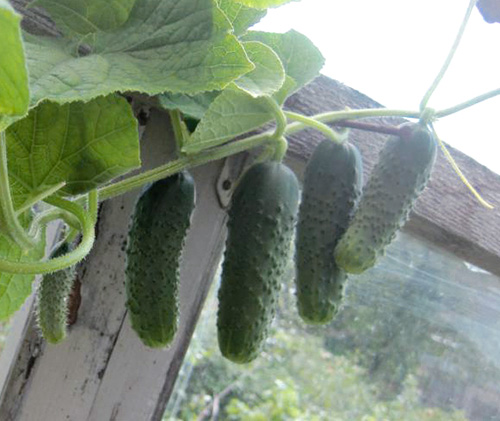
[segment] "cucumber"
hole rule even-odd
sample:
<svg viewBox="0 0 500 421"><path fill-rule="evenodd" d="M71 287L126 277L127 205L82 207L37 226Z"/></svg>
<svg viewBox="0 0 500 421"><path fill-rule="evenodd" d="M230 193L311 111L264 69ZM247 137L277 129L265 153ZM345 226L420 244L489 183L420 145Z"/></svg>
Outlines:
<svg viewBox="0 0 500 421"><path fill-rule="evenodd" d="M44 275L37 292L37 322L43 336L47 342L54 344L59 343L65 339L67 331L68 301L76 275L76 267L73 266L65 269ZM67 254L70 250L68 243L63 243L52 253L51 258L59 257Z"/></svg>
<svg viewBox="0 0 500 421"><path fill-rule="evenodd" d="M236 363L247 363L256 358L268 333L270 325L274 317L279 291L291 258L291 247L298 208L299 192L298 182L293 172L283 164L276 162L267 162L254 165L244 174L233 194L228 219L228 234L220 287L218 295L219 303L217 321L219 349L224 357Z"/></svg>
<svg viewBox="0 0 500 421"><path fill-rule="evenodd" d="M344 285L347 279L346 273L336 265L333 256L335 247L347 228L361 195L362 181L362 159L356 147L348 143L338 144L329 140L324 140L316 148L305 169L304 180L297 228L296 245L296 286L297 304L300 317L308 324L324 324L330 322L337 313L343 296Z"/></svg>
<svg viewBox="0 0 500 421"><path fill-rule="evenodd" d="M178 296L180 259L195 202L195 190L193 178L187 173L180 173L156 182L147 188L140 196L136 204L128 237L126 269L126 284L127 306L132 327L144 344L150 348L166 347L173 339L177 330L179 311Z"/></svg>
<svg viewBox="0 0 500 421"><path fill-rule="evenodd" d="M374 265L378 257L384 253L385 247L391 243L397 232L407 220L416 199L424 189L429 179L436 156L437 149L436 142L432 134L424 125L408 123L400 127L400 136L393 136L388 139L381 152L377 163L365 188L357 211L350 226L338 244L335 250L335 259L340 268L350 273L361 273Z"/></svg>

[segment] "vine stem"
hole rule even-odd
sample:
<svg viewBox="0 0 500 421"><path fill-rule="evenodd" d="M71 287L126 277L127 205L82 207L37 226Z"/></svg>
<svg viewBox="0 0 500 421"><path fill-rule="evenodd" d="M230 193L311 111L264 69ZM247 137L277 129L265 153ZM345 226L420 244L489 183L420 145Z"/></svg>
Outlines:
<svg viewBox="0 0 500 421"><path fill-rule="evenodd" d="M277 140L282 138L285 132L287 125L287 121L285 112L282 109L273 98L265 97L268 105L275 118L276 124L275 132L272 137Z"/></svg>
<svg viewBox="0 0 500 421"><path fill-rule="evenodd" d="M273 155L272 158L274 161L281 162L284 158L286 154L288 147L288 143L285 137L283 136L277 139L274 139L274 142L275 150Z"/></svg>
<svg viewBox="0 0 500 421"><path fill-rule="evenodd" d="M93 224L95 225L97 221L98 215L98 192L96 188L88 193L87 207L89 215L92 217Z"/></svg>
<svg viewBox="0 0 500 421"><path fill-rule="evenodd" d="M112 184L99 189L99 200L103 201L130 191L150 182L154 182L183 170L202 165L211 161L220 159L272 142L275 131L268 131L255 135L214 148L204 150L195 154L184 156L153 169ZM310 117L323 123L332 123L337 121L370 117L384 117L395 116L418 119L420 115L419 111L414 111L378 108L372 109L346 110L318 114ZM293 134L310 127L310 126L301 122L287 124L284 131L285 136ZM85 204L85 197L78 198L76 203Z"/></svg>
<svg viewBox="0 0 500 421"><path fill-rule="evenodd" d="M184 155L182 149L185 143L185 132L182 126L183 124L181 114L179 110L169 110L169 114L174 133L174 136L176 144L176 151L178 156Z"/></svg>
<svg viewBox="0 0 500 421"><path fill-rule="evenodd" d="M457 35L451 48L446 59L441 68L438 74L430 87L425 94L420 104L420 110L424 110L427 106L429 100L443 78L450 65L453 58L457 50L474 7L477 1L478 0L470 0L466 13L463 19Z"/></svg>
<svg viewBox="0 0 500 421"><path fill-rule="evenodd" d="M0 272L31 275L49 273L69 267L81 261L90 251L93 245L95 238L94 225L91 216L80 206L76 203L56 196L55 197L47 198L46 202L73 215L78 219L82 233L82 241L74 250L67 254L47 261L35 262L17 262L0 259ZM89 199L94 201L98 198L96 194L89 196ZM97 205L92 204L92 207Z"/></svg>
<svg viewBox="0 0 500 421"><path fill-rule="evenodd" d="M266 132L236 142L230 143L221 147L207 150L193 155L182 157L150 170L99 189L99 199L102 201L125 193L134 189L139 188L145 184L156 181L174 174L184 169L192 168L206 163L233 155L261 145L273 140L273 132ZM85 197L77 199L76 203L84 203Z"/></svg>
<svg viewBox="0 0 500 421"><path fill-rule="evenodd" d="M30 197L15 211L16 215L20 215L21 214L32 207L32 206L40 201L42 201L62 188L67 184L64 181L52 186L38 194L34 195Z"/></svg>
<svg viewBox="0 0 500 421"><path fill-rule="evenodd" d="M500 95L500 88L483 94L449 108L438 111L434 114L438 118L445 117L460 111L484 101L494 97Z"/></svg>
<svg viewBox="0 0 500 421"><path fill-rule="evenodd" d="M12 199L8 174L6 139L5 132L1 131L0 134L0 203L2 226L3 232L9 236L17 244L26 251L35 245L35 240L29 236L19 222L14 209Z"/></svg>
<svg viewBox="0 0 500 421"><path fill-rule="evenodd" d="M38 237L41 228L51 222L58 219L62 219L66 224L74 229L80 228L79 220L74 217L74 215L70 214L66 211L62 209L58 208L53 208L40 213L36 215L32 222L30 229L30 233L34 237Z"/></svg>
<svg viewBox="0 0 500 421"><path fill-rule="evenodd" d="M300 122L317 130L322 133L328 138L334 142L340 144L345 140L345 136L342 136L333 129L327 125L313 118L305 116L301 114L289 111L285 111L285 114L289 119Z"/></svg>
<svg viewBox="0 0 500 421"><path fill-rule="evenodd" d="M396 136L400 135L400 128L397 126L391 126L376 124L369 123L357 121L343 120L344 121L339 121L335 123L336 126L341 127L360 130L378 133L390 135L396 135Z"/></svg>

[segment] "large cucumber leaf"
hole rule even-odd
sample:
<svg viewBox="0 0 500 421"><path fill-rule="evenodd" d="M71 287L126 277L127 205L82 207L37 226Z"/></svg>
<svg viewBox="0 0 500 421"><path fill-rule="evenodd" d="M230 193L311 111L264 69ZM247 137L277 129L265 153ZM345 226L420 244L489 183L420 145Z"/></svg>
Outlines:
<svg viewBox="0 0 500 421"><path fill-rule="evenodd" d="M42 7L47 10L59 29L69 36L83 36L94 33L112 30L121 26L126 22L136 0L36 0L33 4Z"/></svg>
<svg viewBox="0 0 500 421"><path fill-rule="evenodd" d="M82 100L87 101L97 96L115 92L138 91L153 95L166 91L191 94L224 88L227 84L253 68L243 48L234 35L230 34L231 25L225 16L211 0L183 0L180 8L178 0L137 0L126 23L115 31L97 33L94 38L95 43L90 54L80 57L75 56L74 49L69 49L67 43L61 40L37 38L25 35L33 106L45 98L60 103Z"/></svg>
<svg viewBox="0 0 500 421"><path fill-rule="evenodd" d="M255 97L265 95L270 95L278 91L284 83L285 77L285 72L279 57L270 47L260 42L253 41L243 42L246 53L255 66L254 70L245 74L235 81L236 85L250 94Z"/></svg>
<svg viewBox="0 0 500 421"><path fill-rule="evenodd" d="M6 0L0 0L0 114L11 115L22 115L26 113L28 108L29 100L28 79L20 28L20 22L21 18L14 10Z"/></svg>
<svg viewBox="0 0 500 421"><path fill-rule="evenodd" d="M259 41L271 47L277 54L281 60L287 76L291 78L296 83L285 83L282 89L287 90L279 93L280 98L284 98L302 87L318 76L320 71L324 64L324 58L316 46L304 35L294 30L283 33L273 33L257 31L250 31L241 38L245 41Z"/></svg>
<svg viewBox="0 0 500 421"><path fill-rule="evenodd" d="M246 53L256 68L237 79L235 83L239 88L253 97L270 95L279 91L285 81L285 73L280 60L276 53L269 47L262 43L253 41L243 43ZM214 91L191 96L183 94L166 93L159 96L160 104L167 109L178 109L185 114L198 119L201 119L214 100L220 93L220 91ZM249 95L242 95L241 98L247 98Z"/></svg>
<svg viewBox="0 0 500 421"><path fill-rule="evenodd" d="M212 91L194 95L167 93L165 93L158 96L160 104L163 108L170 110L178 109L184 114L199 120L203 117L210 105L220 93L220 91Z"/></svg>
<svg viewBox="0 0 500 421"><path fill-rule="evenodd" d="M35 276L18 274L0 273L0 320L6 320L19 309L26 299L31 293L31 287ZM33 248L27 251L23 251L16 243L10 240L5 236L0 233L0 259L6 259L17 262L33 262L43 259L45 248L45 238L44 233L37 245ZM20 222L26 228L30 220L30 215L23 215Z"/></svg>
<svg viewBox="0 0 500 421"><path fill-rule="evenodd" d="M49 102L44 102L29 112L28 116L12 125L6 130L9 176L15 205L19 206L32 196L64 181L67 185L60 191L65 194L74 195L84 193L140 165L137 122L127 101L118 95L112 95L107 97L100 97L86 103L78 102L61 105Z"/></svg>
<svg viewBox="0 0 500 421"><path fill-rule="evenodd" d="M258 9L265 9L271 7L277 7L289 2L293 0L233 0L237 3L239 3L246 6Z"/></svg>
<svg viewBox="0 0 500 421"><path fill-rule="evenodd" d="M265 16L267 12L265 9L261 10L245 6L232 0L218 0L218 6L224 13L232 25L233 27L233 33L238 36L246 32L248 28L260 21Z"/></svg>
<svg viewBox="0 0 500 421"><path fill-rule="evenodd" d="M217 146L237 136L248 132L265 124L273 119L273 115L268 103L269 97L254 97L245 91L233 84L224 90L212 103L206 112L190 139L182 150L188 153L196 152L202 148Z"/></svg>

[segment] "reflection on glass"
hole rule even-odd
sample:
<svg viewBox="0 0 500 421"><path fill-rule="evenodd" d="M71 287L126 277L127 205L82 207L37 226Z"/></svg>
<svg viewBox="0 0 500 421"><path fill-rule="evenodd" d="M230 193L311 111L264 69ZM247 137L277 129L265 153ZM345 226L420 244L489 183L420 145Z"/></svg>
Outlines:
<svg viewBox="0 0 500 421"><path fill-rule="evenodd" d="M350 276L344 306L334 322L326 327L307 327L296 314L292 279L282 290L280 311L274 324L274 329L261 356L249 366L238 366L223 359L218 351L215 323L217 301L215 287L208 299L165 415L165 420L358 420L362 421L389 420L500 420L500 279L428 244L402 233L378 265L361 276Z"/></svg>

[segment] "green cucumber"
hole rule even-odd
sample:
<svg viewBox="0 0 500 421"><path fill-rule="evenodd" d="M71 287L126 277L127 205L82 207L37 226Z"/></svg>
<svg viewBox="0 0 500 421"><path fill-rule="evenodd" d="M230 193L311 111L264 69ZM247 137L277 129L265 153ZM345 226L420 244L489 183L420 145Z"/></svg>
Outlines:
<svg viewBox="0 0 500 421"><path fill-rule="evenodd" d="M232 196L228 222L228 235L219 292L219 305L217 322L219 347L223 356L236 363L246 363L256 358L268 333L269 327L274 317L279 291L291 258L291 248L298 207L299 193L299 185L294 173L283 164L276 162L264 162L252 166L243 176Z"/></svg>
<svg viewBox="0 0 500 421"><path fill-rule="evenodd" d="M424 125L408 123L400 127L400 136L393 136L388 139L381 152L377 163L363 191L363 195L356 213L351 224L335 249L335 259L340 268L350 273L361 273L374 265L378 257L384 253L385 247L391 243L397 232L407 220L415 201L424 189L429 179L436 157L437 149L436 142L432 134Z"/></svg>
<svg viewBox="0 0 500 421"><path fill-rule="evenodd" d="M40 283L37 293L37 321L43 337L50 343L55 344L59 343L65 339L67 331L68 301L76 275L76 267L74 266L68 268L44 275ZM59 257L68 253L70 250L68 243L63 243L51 254L51 258Z"/></svg>
<svg viewBox="0 0 500 421"><path fill-rule="evenodd" d="M330 322L337 313L343 296L344 285L347 279L346 273L336 265L333 256L334 249L350 222L361 195L362 181L362 159L356 147L347 143L338 144L329 140L324 140L316 148L305 169L296 240L296 290L299 315L308 324L324 324Z"/></svg>
<svg viewBox="0 0 500 421"><path fill-rule="evenodd" d="M193 178L187 173L180 173L156 182L147 188L140 196L136 204L129 233L127 246L126 279L127 306L132 327L142 341L146 346L155 348L167 346L173 339L177 330L179 311L178 296L180 259L195 202L195 190Z"/></svg>

